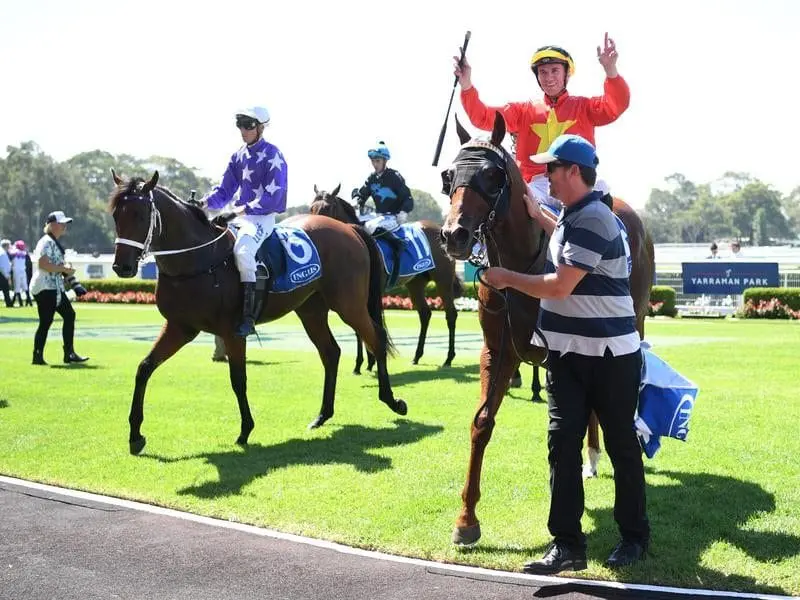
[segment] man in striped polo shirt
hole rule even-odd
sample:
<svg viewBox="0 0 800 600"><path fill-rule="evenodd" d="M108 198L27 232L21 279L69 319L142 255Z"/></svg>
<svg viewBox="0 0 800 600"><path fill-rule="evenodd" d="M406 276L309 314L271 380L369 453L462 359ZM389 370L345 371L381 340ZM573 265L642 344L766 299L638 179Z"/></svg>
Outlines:
<svg viewBox="0 0 800 600"><path fill-rule="evenodd" d="M548 451L551 499L548 527L554 540L543 558L526 564L523 571L536 575L586 569L586 542L580 525L584 507L581 449L590 411L595 410L603 430L606 448L615 472L615 516L622 538L605 564L611 568L630 565L643 558L649 542L649 523L646 515L644 474L641 451L633 425L641 377L642 358L629 282L630 252L622 223L603 201L603 192L593 191L598 161L593 145L578 135L562 135L555 140L547 152L530 157L534 162L546 163L552 193L564 206L556 223L543 214L538 204L525 196L528 212L550 235L546 272L541 275L529 275L498 268L487 269L486 282L500 289L509 287L541 299L539 325L549 350L547 359L549 412Z"/></svg>

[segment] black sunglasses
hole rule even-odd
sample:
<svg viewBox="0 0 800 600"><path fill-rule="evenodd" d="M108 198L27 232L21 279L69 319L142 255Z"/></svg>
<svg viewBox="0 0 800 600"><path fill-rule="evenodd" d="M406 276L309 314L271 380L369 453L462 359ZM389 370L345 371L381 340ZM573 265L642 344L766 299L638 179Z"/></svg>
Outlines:
<svg viewBox="0 0 800 600"><path fill-rule="evenodd" d="M559 161L554 161L547 164L547 173L553 173L557 169L563 167L568 168L574 164L569 162Z"/></svg>
<svg viewBox="0 0 800 600"><path fill-rule="evenodd" d="M248 117L238 117L236 120L236 124L237 128L248 130L252 130L256 129L258 125L258 121L252 118Z"/></svg>

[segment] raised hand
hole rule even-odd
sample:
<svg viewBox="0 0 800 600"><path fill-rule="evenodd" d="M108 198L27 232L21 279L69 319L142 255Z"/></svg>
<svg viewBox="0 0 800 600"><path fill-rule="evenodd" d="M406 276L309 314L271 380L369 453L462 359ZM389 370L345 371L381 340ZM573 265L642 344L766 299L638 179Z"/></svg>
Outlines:
<svg viewBox="0 0 800 600"><path fill-rule="evenodd" d="M464 58L459 65L461 52L461 48L459 48L459 54L453 57L454 63L454 73L458 80L462 90L467 90L472 87L471 78L471 67L468 62L466 56Z"/></svg>
<svg viewBox="0 0 800 600"><path fill-rule="evenodd" d="M598 60L603 67L608 77L611 78L616 77L618 74L616 66L618 55L614 40L610 38L607 31L605 34L603 49L599 45L597 48L597 54Z"/></svg>

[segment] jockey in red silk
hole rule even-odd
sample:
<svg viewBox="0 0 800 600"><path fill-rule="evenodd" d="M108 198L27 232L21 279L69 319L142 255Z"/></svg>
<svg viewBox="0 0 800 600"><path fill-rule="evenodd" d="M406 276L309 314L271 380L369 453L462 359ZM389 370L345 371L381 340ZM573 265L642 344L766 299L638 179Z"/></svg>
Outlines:
<svg viewBox="0 0 800 600"><path fill-rule="evenodd" d="M221 210L233 199L238 190L239 194L233 206L233 212L220 217L220 221L227 221L230 217L238 229L234 253L243 287L243 318L237 334L244 337L255 332L255 314L256 252L263 242L272 234L275 227L275 214L286 211L287 193L287 167L284 157L277 147L263 139L263 132L270 119L267 109L260 107L253 107L236 112L236 125L245 144L232 155L220 184L201 201L211 210Z"/></svg>
<svg viewBox="0 0 800 600"><path fill-rule="evenodd" d="M550 197L545 165L532 163L530 157L548 150L553 141L563 133L576 134L595 145L595 128L613 123L629 106L630 92L627 84L616 69L617 53L614 42L606 33L604 48L597 47L597 56L606 73L603 95L595 97L571 96L565 86L575 70L574 62L568 51L556 46L543 46L536 51L531 59L531 68L544 95L541 100L508 103L503 106L488 106L483 103L471 81L471 68L465 58L461 68L456 61L455 72L461 85L461 98L462 104L473 125L483 130L492 131L496 110L503 114L508 132L516 135L516 159L531 194L542 203L560 210L560 202ZM599 179L595 188L608 194L608 186Z"/></svg>

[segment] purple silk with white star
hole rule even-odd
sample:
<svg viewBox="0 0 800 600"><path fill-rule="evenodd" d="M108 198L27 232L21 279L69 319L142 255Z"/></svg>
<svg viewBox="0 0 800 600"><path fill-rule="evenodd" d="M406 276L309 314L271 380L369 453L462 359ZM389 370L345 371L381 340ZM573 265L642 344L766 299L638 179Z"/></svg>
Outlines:
<svg viewBox="0 0 800 600"><path fill-rule="evenodd" d="M238 189L240 189L239 197L235 203L236 207L244 206L244 214L261 215L284 212L286 208L287 196L287 166L280 150L262 138L252 146L243 146L233 154L220 184L206 198L209 208L215 210L221 209L231 200Z"/></svg>

